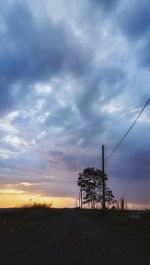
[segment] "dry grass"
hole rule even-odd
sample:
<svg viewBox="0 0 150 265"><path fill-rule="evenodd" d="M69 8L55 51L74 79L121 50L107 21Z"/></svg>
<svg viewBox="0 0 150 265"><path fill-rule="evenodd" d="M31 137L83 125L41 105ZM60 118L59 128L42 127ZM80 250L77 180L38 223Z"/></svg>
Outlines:
<svg viewBox="0 0 150 265"><path fill-rule="evenodd" d="M49 211L52 207L52 202L48 203L42 202L39 203L35 202L29 202L29 203L22 205L22 207L21 208L25 210L25 219L28 220L36 221L47 218L48 217L50 212Z"/></svg>
<svg viewBox="0 0 150 265"><path fill-rule="evenodd" d="M42 202L37 202L39 203L35 202L30 203L32 202L30 202L25 204L24 204L20 207L23 208L29 209L27 208L31 209L29 208L34 209L48 209L52 208L52 206L53 202L48 203Z"/></svg>

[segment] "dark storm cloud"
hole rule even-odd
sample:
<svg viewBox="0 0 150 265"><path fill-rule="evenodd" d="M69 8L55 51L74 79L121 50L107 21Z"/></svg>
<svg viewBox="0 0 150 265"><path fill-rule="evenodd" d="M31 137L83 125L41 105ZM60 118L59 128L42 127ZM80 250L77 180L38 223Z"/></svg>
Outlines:
<svg viewBox="0 0 150 265"><path fill-rule="evenodd" d="M123 33L129 40L133 42L134 49L136 52L136 56L139 60L139 64L143 67L149 67L150 65L150 57L149 53L150 43L150 4L148 0L144 0L140 1L134 1L136 2L130 4L127 8L123 9L122 13L120 14L119 21L119 25ZM137 49L136 45L139 40L141 43L139 47Z"/></svg>
<svg viewBox="0 0 150 265"><path fill-rule="evenodd" d="M69 144L76 145L81 146L79 147L93 146L95 145L96 147L97 143L96 143L99 139L101 134L104 130L105 129L104 122L104 117L100 119L100 117L98 118L97 116L97 119L93 117L94 118L90 121L89 119L89 122L85 122L82 127L82 128L75 130L73 134L70 139Z"/></svg>
<svg viewBox="0 0 150 265"><path fill-rule="evenodd" d="M149 136L149 128L148 124L141 126L137 125L135 129L129 137L128 141L126 144L127 147L124 148L125 150L124 160L128 167L128 177L126 178L130 178L131 175L133 179L141 180L144 179L149 179L150 165L150 145L148 140ZM141 138L141 141L137 140ZM132 146L132 148L129 147Z"/></svg>
<svg viewBox="0 0 150 265"><path fill-rule="evenodd" d="M121 28L126 36L132 40L136 40L144 36L150 29L150 4L148 0L143 0L141 1L136 1L130 4L129 4L127 8L123 9L122 14L121 12L119 23Z"/></svg>
<svg viewBox="0 0 150 265"><path fill-rule="evenodd" d="M1 99L1 112L10 108L13 103L17 104L17 102L21 101L27 93L31 93L31 85L39 81L46 81L55 76L60 75L63 73L69 73L74 75L78 78L94 71L92 68L90 50L85 50L79 43L69 28L69 26L67 26L62 23L55 23L50 20L50 18L47 18L39 25L33 16L31 11L25 2L21 3L19 1L15 2L4 16L6 30L2 33L2 39L0 57L1 61L0 65ZM89 114L88 107L90 110L89 98L91 102L97 96L99 88L100 77L95 76L87 80L92 86L86 89L86 95L82 96L81 102L77 103L83 115ZM106 82L113 82L118 73L113 70L106 70L104 74ZM100 1L100 4L108 8L114 6L116 1ZM67 113L67 109L63 110L64 114ZM84 87L87 84L83 84Z"/></svg>
<svg viewBox="0 0 150 265"><path fill-rule="evenodd" d="M123 89L123 83L125 80L125 74L123 70L116 66L108 63L107 67L97 69L93 69L87 78L84 82L86 85L86 90L83 91L83 94L81 98L79 98L78 103L78 107L80 111L81 115L83 115L85 119L93 118L90 115L93 114L93 108L98 99L102 98L102 101L100 103L102 108L103 103L110 100L112 98L121 93Z"/></svg>
<svg viewBox="0 0 150 265"><path fill-rule="evenodd" d="M54 126L60 126L66 129L67 130L72 129L73 125L75 126L79 123L78 122L76 115L72 109L72 107L70 106L57 106L59 107L52 112L51 113L50 117L47 118L45 122L45 126L47 127Z"/></svg>
<svg viewBox="0 0 150 265"><path fill-rule="evenodd" d="M95 153L93 154L88 148L87 152L83 153L77 153L79 152L69 154L65 153L64 153L62 157L62 161L64 161L67 166L69 170L78 172L77 175L81 170L82 172L83 168L90 167L98 167L99 165L99 153L97 149L97 153Z"/></svg>
<svg viewBox="0 0 150 265"><path fill-rule="evenodd" d="M150 171L150 158L149 160L150 155L150 151L149 149L147 150L140 151L136 153L135 153L133 157L130 160L129 167L131 168L132 174L132 178L143 180L145 179L149 179L150 177L149 173Z"/></svg>
<svg viewBox="0 0 150 265"><path fill-rule="evenodd" d="M28 192L32 194L40 194L40 196L57 197L74 197L72 193L73 193L73 189L72 184L68 183L62 183L59 185L58 185L51 183L47 183L45 186L45 183L37 184L36 183L34 184L29 186L21 185L22 184L15 186L14 184L14 188L16 189L22 190ZM74 192L76 192L76 189L74 189ZM55 200L54 201L55 203Z"/></svg>
<svg viewBox="0 0 150 265"><path fill-rule="evenodd" d="M124 189L123 185L127 185L127 189L133 187L133 193L134 195L135 185L137 189L140 185L143 190L145 185L144 182L149 182L150 162L150 144L148 140L149 136L149 123L141 123L138 119L138 121L130 133L119 148L114 154L106 163L109 169L108 170L110 178L113 176L122 182L122 190ZM141 198L141 202L142 202L144 195L139 193L137 197ZM121 128L124 125L120 124ZM128 194L128 192L126 189L126 194ZM129 191L129 197L131 195ZM145 197L149 195L145 195Z"/></svg>
<svg viewBox="0 0 150 265"><path fill-rule="evenodd" d="M120 0L89 0L90 4L96 8L100 7L101 8L105 11L107 12L111 12L114 8L115 9L119 1Z"/></svg>
<svg viewBox="0 0 150 265"><path fill-rule="evenodd" d="M52 183L52 178L49 177L49 178L43 176L40 180L38 177L29 176L31 177L27 176L20 176L22 175L16 176L12 176L12 175L10 176L0 175L0 184L3 185L17 185L18 190L19 188L23 188L23 186L25 190L25 185L26 187L26 191L28 188L28 184L26 185L26 183L29 183L30 186L30 184L33 185L39 185L48 184Z"/></svg>
<svg viewBox="0 0 150 265"><path fill-rule="evenodd" d="M148 180L150 176L149 177L150 167L150 158L149 160L150 155L150 151L148 150L143 150L143 151L140 149L136 151L135 150L131 151L128 148L128 153L125 154L126 158L120 153L120 158L117 159L117 163L114 163L113 165L113 169L109 169L110 173L110 177L111 175L115 175L118 179L124 181L122 182L127 182L129 183L133 181L137 181L137 183L135 184L139 185L141 181ZM143 146L143 149L145 149L145 146Z"/></svg>
<svg viewBox="0 0 150 265"><path fill-rule="evenodd" d="M34 157L27 158L29 157L24 157L24 158L20 156L19 158L13 155L13 157L5 159L0 159L0 165L1 169L9 169L9 173L11 174L11 171L15 170L21 172L21 171L27 173L27 174L31 172L31 173L35 171L36 173L37 171L37 164L38 162L38 167L39 173L41 170L45 170L45 163L44 163L37 157L32 158Z"/></svg>
<svg viewBox="0 0 150 265"><path fill-rule="evenodd" d="M145 40L145 42L143 46L142 45L141 49L138 50L138 55L140 58L140 65L143 67L150 67L150 52L149 54L150 48L150 32L148 36L147 35L147 40Z"/></svg>
<svg viewBox="0 0 150 265"><path fill-rule="evenodd" d="M76 76L83 74L88 64L88 57L85 53L82 47L76 40L68 25L61 23L54 23L48 17L39 25L33 16L28 6L23 2L21 3L17 1L8 10L7 14L3 14L5 23L5 30L1 33L0 62L0 75L1 97L0 102L1 112L6 109L19 100L29 91L29 85L33 84L36 82L49 80L50 78L62 73L69 72Z"/></svg>
<svg viewBox="0 0 150 265"><path fill-rule="evenodd" d="M60 106L56 104L54 109L49 116L45 122L46 127L53 126L62 126L62 127L68 135L67 144L65 141L63 145L77 145L81 147L90 146L97 146L97 141L100 141L101 134L105 131L107 121L106 114L101 112L101 108L108 102L113 98L120 95L124 88L124 84L126 81L125 72L116 66L108 66L104 68L96 69L91 69L89 76L84 76L81 84L79 85L80 89L80 95L76 97L73 103L76 105L77 113L72 109L72 105L70 103L66 106Z"/></svg>

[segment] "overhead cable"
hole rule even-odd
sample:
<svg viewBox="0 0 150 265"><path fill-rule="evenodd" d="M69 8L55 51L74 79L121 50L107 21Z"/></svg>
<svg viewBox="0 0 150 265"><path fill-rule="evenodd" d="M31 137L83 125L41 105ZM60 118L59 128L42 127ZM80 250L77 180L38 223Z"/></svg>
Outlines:
<svg viewBox="0 0 150 265"><path fill-rule="evenodd" d="M120 146L130 132L133 127L141 115L144 111L147 106L150 102L150 97L144 106L141 110L140 112L132 124L121 139L118 143L114 149L108 156L105 160L109 159L116 151Z"/></svg>

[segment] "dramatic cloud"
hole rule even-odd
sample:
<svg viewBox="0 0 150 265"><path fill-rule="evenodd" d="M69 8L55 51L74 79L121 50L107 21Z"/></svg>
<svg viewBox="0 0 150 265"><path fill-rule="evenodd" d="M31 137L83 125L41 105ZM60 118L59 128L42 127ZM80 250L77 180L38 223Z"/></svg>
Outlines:
<svg viewBox="0 0 150 265"><path fill-rule="evenodd" d="M136 40L140 38L146 34L149 31L150 27L150 15L149 17L150 8L149 1L147 0L143 0L141 1L134 1L134 4L130 4L130 3L125 7L120 15L120 25L122 29L127 36L133 40Z"/></svg>
<svg viewBox="0 0 150 265"><path fill-rule="evenodd" d="M149 17L150 5L146 0L131 2L127 0L120 1L116 0L60 1L47 0L39 1L18 0L12 1L8 0L1 4L0 35L1 39L0 48L0 182L0 189L22 192L44 196L69 197L78 197L78 191L76 185L76 179L79 172L88 166L100 167L101 149L101 144L105 144L107 157L134 120L149 97L149 85L150 81L149 72L150 58L149 54L150 38L150 21ZM150 204L150 199L148 194L150 145L148 140L150 127L149 108L147 108L128 137L110 159L106 160L106 170L110 178L109 182L118 198L124 196L128 202ZM145 189L145 194L141 191Z"/></svg>
<svg viewBox="0 0 150 265"><path fill-rule="evenodd" d="M88 1L92 3L90 4L96 7L94 8L98 8L98 7L103 9L103 10L107 12L110 11L111 11L115 8L116 8L117 5L119 1L117 0L92 0L94 1L90 0Z"/></svg>
<svg viewBox="0 0 150 265"><path fill-rule="evenodd" d="M0 63L1 87L1 111L5 110L19 98L20 99L29 93L32 84L39 82L45 82L58 75L64 75L69 73L75 75L82 75L88 66L88 54L85 55L82 45L75 38L68 25L58 22L54 22L48 17L41 21L40 25L34 18L31 11L25 2L21 3L16 0L8 10L7 14L4 13L3 19L4 26L2 24L0 57L1 61Z"/></svg>
<svg viewBox="0 0 150 265"><path fill-rule="evenodd" d="M134 48L137 52L136 56L139 57L140 64L145 67L149 67L150 63L149 49L150 43L150 15L149 17L150 9L150 5L148 0L143 0L141 1L135 1L133 5L128 4L122 11L119 17L119 21L120 27L125 35L129 40L133 42L133 44Z"/></svg>

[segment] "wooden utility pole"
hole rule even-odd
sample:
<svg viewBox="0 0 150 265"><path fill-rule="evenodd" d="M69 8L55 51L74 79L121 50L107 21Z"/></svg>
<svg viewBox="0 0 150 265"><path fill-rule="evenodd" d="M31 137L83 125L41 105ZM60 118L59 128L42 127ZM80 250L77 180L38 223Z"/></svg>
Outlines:
<svg viewBox="0 0 150 265"><path fill-rule="evenodd" d="M82 184L81 187L81 191L80 189L81 195L80 199L81 203L81 210L82 208Z"/></svg>
<svg viewBox="0 0 150 265"><path fill-rule="evenodd" d="M103 202L102 207L103 205L103 210L105 210L105 166L104 161L105 163L104 154L104 145L102 145L102 179L103 193Z"/></svg>
<svg viewBox="0 0 150 265"><path fill-rule="evenodd" d="M80 190L79 192L79 209L81 204L80 195Z"/></svg>
<svg viewBox="0 0 150 265"><path fill-rule="evenodd" d="M121 203L120 201L121 206L121 210L124 211L125 205L124 199L122 197L121 199Z"/></svg>

